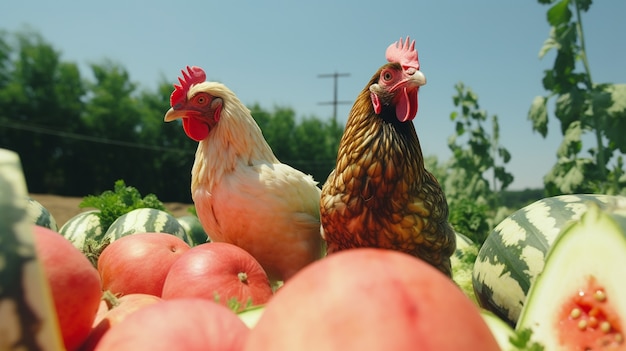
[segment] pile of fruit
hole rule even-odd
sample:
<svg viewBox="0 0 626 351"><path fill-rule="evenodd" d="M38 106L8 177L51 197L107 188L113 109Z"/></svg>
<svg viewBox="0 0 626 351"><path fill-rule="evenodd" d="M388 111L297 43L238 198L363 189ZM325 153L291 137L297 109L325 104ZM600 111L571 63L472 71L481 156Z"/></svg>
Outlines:
<svg viewBox="0 0 626 351"><path fill-rule="evenodd" d="M625 350L626 299L622 296L626 263L626 197L599 195L570 195L543 199L515 212L496 227L480 248L460 233L457 237L457 251L452 258L454 281L418 259L392 250L356 249L333 254L310 265L286 282L271 282L258 262L249 253L231 244L211 242L194 215L174 218L152 200L140 197L122 183L97 201L115 202L111 196L124 191L137 201L120 213L102 215L103 209L88 209L58 227L52 213L35 201L28 198L17 155L0 149L0 276L0 349L87 350L523 350Z"/></svg>

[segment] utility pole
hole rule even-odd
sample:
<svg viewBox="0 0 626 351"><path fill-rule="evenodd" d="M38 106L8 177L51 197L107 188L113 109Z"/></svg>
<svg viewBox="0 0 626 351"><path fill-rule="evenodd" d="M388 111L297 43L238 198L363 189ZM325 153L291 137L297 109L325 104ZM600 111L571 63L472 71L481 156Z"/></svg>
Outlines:
<svg viewBox="0 0 626 351"><path fill-rule="evenodd" d="M346 77L350 75L349 73L338 73L337 72L330 74L322 74L318 75L318 78L334 78L334 87L333 100L326 102L320 102L317 104L324 105L333 105L333 114L332 116L334 124L337 122L337 105L342 104L350 104L353 102L347 101L338 101L338 77Z"/></svg>

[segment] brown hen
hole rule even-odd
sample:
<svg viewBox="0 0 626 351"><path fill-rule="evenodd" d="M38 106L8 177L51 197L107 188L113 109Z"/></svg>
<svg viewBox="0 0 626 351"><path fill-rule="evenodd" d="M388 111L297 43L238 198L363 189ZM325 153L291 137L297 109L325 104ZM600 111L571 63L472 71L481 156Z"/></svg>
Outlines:
<svg viewBox="0 0 626 351"><path fill-rule="evenodd" d="M328 253L359 247L375 247L402 251L423 259L447 275L451 276L450 257L456 248L455 233L447 221L448 208L445 196L436 178L425 169L420 143L412 121L418 110L417 96L419 88L427 82L420 69L414 42L404 42L400 41L390 46L387 51L387 58L390 62L379 69L358 96L351 110L339 147L335 170L329 176L322 189L321 202L321 213L322 234L326 240Z"/></svg>

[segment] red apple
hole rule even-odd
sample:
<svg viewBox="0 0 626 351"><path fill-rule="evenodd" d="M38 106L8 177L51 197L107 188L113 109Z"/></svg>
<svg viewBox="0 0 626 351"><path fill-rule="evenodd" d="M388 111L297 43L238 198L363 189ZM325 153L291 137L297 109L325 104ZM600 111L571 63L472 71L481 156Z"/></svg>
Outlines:
<svg viewBox="0 0 626 351"><path fill-rule="evenodd" d="M170 267L183 253L189 250L190 246L181 239L173 235L164 233L136 233L121 238L114 241L103 250L98 260L98 270L102 280L103 290L107 290L116 295L124 295L134 293L142 293L160 296L165 278Z"/></svg>
<svg viewBox="0 0 626 351"><path fill-rule="evenodd" d="M269 280L266 273L256 259L244 250L232 244L216 242L212 242L198 245L186 252L171 266L164 283L162 295L163 299L170 299L188 297L198 297L218 301L226 306L233 301L237 301L241 310L249 304L258 305L266 303L273 294Z"/></svg>

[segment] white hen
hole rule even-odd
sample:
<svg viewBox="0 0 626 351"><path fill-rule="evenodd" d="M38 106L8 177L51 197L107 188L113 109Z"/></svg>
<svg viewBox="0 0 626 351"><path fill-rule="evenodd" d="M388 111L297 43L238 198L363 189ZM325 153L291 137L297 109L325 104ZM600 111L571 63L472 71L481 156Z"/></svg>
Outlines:
<svg viewBox="0 0 626 351"><path fill-rule="evenodd" d="M264 268L271 280L287 280L303 267L321 257L323 253L319 212L320 190L311 176L282 163L276 158L249 110L245 107L231 90L221 83L207 82L205 73L198 67L187 68L175 89L170 100L172 108L165 114L165 121L182 119L184 130L189 137L199 142L192 171L191 191L199 219L211 240L234 244L246 250L255 257Z"/></svg>

